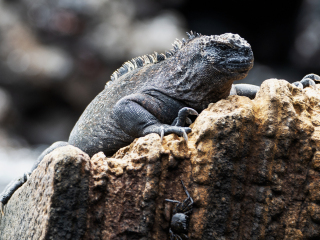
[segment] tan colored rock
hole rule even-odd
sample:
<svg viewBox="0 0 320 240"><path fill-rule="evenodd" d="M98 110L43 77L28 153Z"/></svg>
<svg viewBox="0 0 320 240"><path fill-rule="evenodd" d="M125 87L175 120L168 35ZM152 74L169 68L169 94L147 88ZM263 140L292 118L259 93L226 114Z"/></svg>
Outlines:
<svg viewBox="0 0 320 240"><path fill-rule="evenodd" d="M88 196L84 193L83 198L87 197L88 207L82 208L86 215L86 227L81 228L84 234L80 239L101 239L105 240L124 239L169 239L170 219L174 204L164 201L170 199L183 201L186 197L180 182L182 178L194 201L194 207L190 219L188 237L193 240L214 239L267 239L296 239L320 239L320 156L320 87L301 90L282 80L271 79L264 82L254 101L245 97L233 96L210 105L200 115L193 124L188 143L182 138L172 134L164 137L162 144L157 134L152 134L135 140L131 145L121 149L111 158L105 157L102 152L94 155L90 162L90 171L84 170L84 182L89 182ZM9 209L18 209L18 205L13 206L11 202L21 197L25 199L34 198L36 191L27 196L23 186L13 197L6 208L6 214L3 219L9 218L8 213ZM40 231L49 232L51 228L43 223L39 228L50 229ZM52 215L39 212L51 221ZM50 196L45 202L50 210ZM33 204L41 202L39 197ZM60 231L67 232L62 227Z"/></svg>
<svg viewBox="0 0 320 240"><path fill-rule="evenodd" d="M37 240L44 239L82 239L86 229L88 189L89 169L89 156L81 151L77 148L70 146L65 146L47 155L25 184L16 191L5 207L5 216L0 215L0 240L32 239Z"/></svg>
<svg viewBox="0 0 320 240"><path fill-rule="evenodd" d="M186 197L180 183L180 178L184 181L194 200L194 210L190 220L189 239L313 239L320 238L319 213L320 186L318 182L320 177L317 152L320 147L319 134L320 95L318 89L308 88L301 90L282 80L273 79L264 82L255 100L252 101L245 97L233 96L210 105L197 119L192 126L192 132L189 136L188 147L183 139L173 135L166 136L160 146L158 135L154 134L136 140L129 146L121 150L112 158L104 159L109 167L106 199L104 200L106 208L101 220L104 224L99 225L100 239L119 239L130 235L134 239L168 239L168 229L173 206L163 200L167 198L183 201ZM88 239L93 239L94 235L87 235Z"/></svg>

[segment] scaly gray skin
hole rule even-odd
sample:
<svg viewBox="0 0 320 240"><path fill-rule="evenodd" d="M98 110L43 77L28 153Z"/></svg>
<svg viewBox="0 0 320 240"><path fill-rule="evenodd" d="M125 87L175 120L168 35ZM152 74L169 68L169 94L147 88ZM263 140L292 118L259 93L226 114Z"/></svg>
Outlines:
<svg viewBox="0 0 320 240"><path fill-rule="evenodd" d="M181 108L188 107L199 112L206 108L208 104L229 96L233 81L243 79L253 65L253 55L250 45L238 35L230 34L225 34L218 36L193 36L184 44L177 40L172 56L153 64L148 64L123 74L120 70L111 76L114 80L91 102L82 115L72 131L68 142L84 151L91 156L101 150L107 155L111 155L121 148L131 143L134 139L151 133L166 134L175 133L182 136L191 131L190 128L179 126L171 126ZM151 61L166 57L158 54L150 57ZM129 68L132 64L128 63L123 66Z"/></svg>
<svg viewBox="0 0 320 240"><path fill-rule="evenodd" d="M195 115L207 107L209 103L213 103L234 94L246 96L253 98L260 87L247 84L232 85L233 82L244 78L253 66L253 54L250 45L238 35L229 33L209 36L196 35L191 32L188 40L175 40L174 49L162 54L145 55L127 62L112 75L104 90L89 104L72 130L68 142L56 142L40 155L31 171L27 173L21 178L10 183L0 195L0 206L6 203L17 188L21 186L32 172L46 155L58 147L70 144L79 148L91 156L98 152L102 151L109 157L122 147L129 145L135 138L144 136L150 133L158 133L162 139L164 135L174 133L187 139L187 133L191 132L190 127L184 127L185 123L191 124L188 115Z"/></svg>

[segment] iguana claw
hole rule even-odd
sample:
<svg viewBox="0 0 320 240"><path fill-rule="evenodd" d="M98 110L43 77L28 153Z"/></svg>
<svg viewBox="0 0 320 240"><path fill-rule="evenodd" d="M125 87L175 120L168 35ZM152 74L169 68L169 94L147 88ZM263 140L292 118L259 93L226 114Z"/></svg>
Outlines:
<svg viewBox="0 0 320 240"><path fill-rule="evenodd" d="M192 120L191 119L187 117L186 120L186 122L188 125L192 124Z"/></svg>
<svg viewBox="0 0 320 240"><path fill-rule="evenodd" d="M146 134L153 133L158 133L160 136L160 142L162 142L164 136L172 133L184 138L186 142L188 142L188 138L187 133L189 133L191 132L191 128L187 127L182 127L166 125L164 123L164 125L156 127L157 128L150 129L148 133Z"/></svg>
<svg viewBox="0 0 320 240"><path fill-rule="evenodd" d="M305 79L310 79L314 81L314 82L318 82L319 84L320 80L320 76L316 74L310 73L312 74L306 74L308 75L304 76L302 80Z"/></svg>
<svg viewBox="0 0 320 240"><path fill-rule="evenodd" d="M304 78L300 81L303 86L303 88L313 86L315 86L315 83L312 79L308 78Z"/></svg>
<svg viewBox="0 0 320 240"><path fill-rule="evenodd" d="M320 76L319 76L315 74L309 74L305 76L304 76L302 80L292 83L295 86L301 89L312 86L313 86L317 85L315 84L320 82Z"/></svg>
<svg viewBox="0 0 320 240"><path fill-rule="evenodd" d="M190 115L194 115L198 116L199 115L197 111L192 108L186 107L183 108L178 112L185 111Z"/></svg>
<svg viewBox="0 0 320 240"><path fill-rule="evenodd" d="M185 139L186 143L187 145L188 143L188 137L185 130L183 130L183 138Z"/></svg>
<svg viewBox="0 0 320 240"><path fill-rule="evenodd" d="M161 127L161 133L160 137L161 135L160 143L162 143L164 135L164 129L165 128Z"/></svg>
<svg viewBox="0 0 320 240"><path fill-rule="evenodd" d="M297 81L291 84L301 89L303 89L303 86L301 82Z"/></svg>
<svg viewBox="0 0 320 240"><path fill-rule="evenodd" d="M318 84L320 81L320 76L315 74L309 74L305 76L304 76L302 80L298 81L297 81L291 84L301 89L312 86L315 86L317 82Z"/></svg>

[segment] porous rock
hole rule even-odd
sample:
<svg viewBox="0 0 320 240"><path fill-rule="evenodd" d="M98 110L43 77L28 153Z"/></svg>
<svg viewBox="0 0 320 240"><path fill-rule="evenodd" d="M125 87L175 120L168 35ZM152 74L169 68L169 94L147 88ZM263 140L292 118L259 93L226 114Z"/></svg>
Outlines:
<svg viewBox="0 0 320 240"><path fill-rule="evenodd" d="M21 219L22 226L27 225L29 230L42 236L36 239L56 239L49 232L58 231L70 234L71 239L169 239L170 220L174 204L164 200L169 199L183 201L186 197L180 181L182 179L195 202L189 225L189 239L197 240L204 239L287 239L320 239L320 87L301 89L295 87L283 80L270 79L264 82L254 101L246 97L232 96L211 105L201 113L193 124L188 143L183 138L172 134L164 137L162 144L157 134L152 134L135 140L131 145L121 149L111 157L107 157L102 153L98 153L91 158L88 168L88 156L72 147L65 147L75 151L70 159L83 159L78 163L81 179L71 185L81 191L81 199L87 199L80 205L74 204L79 213L56 210L64 207L64 202L58 202L59 194L70 197L69 201L80 202L78 194L68 195L61 191L55 191L57 171L48 171L57 160L53 160L53 155L48 156L24 186L15 193L5 209L5 215L0 221L0 237L3 231L13 235L14 223L9 228L6 219ZM62 225L58 228L51 222L58 214L69 219L69 225ZM28 223L26 216L40 215L43 221ZM73 174L69 174L69 178L61 179L66 184L73 179ZM78 214L84 217L80 221L72 218ZM75 227L82 231L73 236ZM36 190L35 182L42 180ZM69 166L59 169L66 172ZM58 149L52 152L57 154L62 150ZM39 207L48 211L38 211ZM54 208L57 212L51 213Z"/></svg>

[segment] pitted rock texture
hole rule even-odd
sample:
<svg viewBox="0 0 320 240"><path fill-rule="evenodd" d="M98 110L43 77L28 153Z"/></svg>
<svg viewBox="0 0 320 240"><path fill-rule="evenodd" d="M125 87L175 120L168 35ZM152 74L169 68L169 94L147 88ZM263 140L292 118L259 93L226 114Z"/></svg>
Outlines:
<svg viewBox="0 0 320 240"><path fill-rule="evenodd" d="M124 239L160 240L169 239L170 221L174 204L164 201L168 199L183 201L186 197L180 182L181 178L195 202L189 225L189 239L196 240L212 239L227 240L239 239L292 240L311 240L320 239L320 86L301 90L282 80L271 79L264 82L254 101L244 97L232 96L213 104L201 113L193 124L188 143L184 139L173 134L165 136L161 144L158 134L152 134L135 140L131 145L121 149L111 157L107 157L101 152L94 155L88 164L88 156L72 147L57 149L44 160L25 185L16 192L5 208L5 215L0 221L0 239L20 239L18 238L3 238L4 234L15 236L23 236L19 229L23 227L26 235L33 239L99 239L107 240ZM70 149L67 162L57 155L65 148ZM59 178L60 171L69 175ZM69 188L55 187L62 183ZM57 237L62 233L64 237Z"/></svg>
<svg viewBox="0 0 320 240"><path fill-rule="evenodd" d="M189 135L188 146L183 139L174 135L165 136L161 145L159 136L152 134L136 140L129 146L120 150L111 158L104 157L102 153L93 157L91 161L100 162L95 169L96 180L90 183L90 199L99 203L92 207L92 214L96 221L88 221L88 228L92 232L85 235L89 239L128 239L169 239L168 230L174 204L165 202L167 198L182 201L187 198L180 183L181 178L195 201L189 225L189 238L194 240L207 239L320 239L320 117L320 96L319 87L301 90L282 80L271 79L264 82L256 98L252 101L245 97L233 96L210 105L196 120Z"/></svg>
<svg viewBox="0 0 320 240"><path fill-rule="evenodd" d="M31 239L37 240L44 239L82 239L86 230L87 209L89 169L89 156L77 148L70 146L62 147L46 156L35 171L31 175L28 181L16 191L4 209L5 216L0 215L0 240Z"/></svg>

